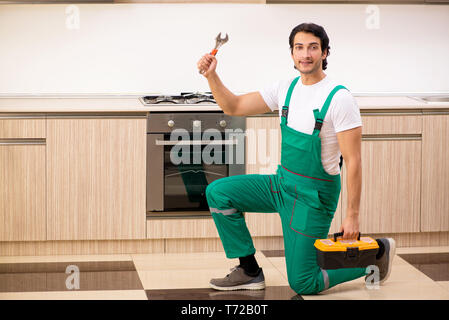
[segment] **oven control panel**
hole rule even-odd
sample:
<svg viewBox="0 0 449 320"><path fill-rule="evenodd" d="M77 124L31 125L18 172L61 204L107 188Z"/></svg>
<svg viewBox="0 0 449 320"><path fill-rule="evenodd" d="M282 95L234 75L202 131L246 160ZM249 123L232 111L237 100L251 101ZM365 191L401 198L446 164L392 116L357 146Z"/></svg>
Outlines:
<svg viewBox="0 0 449 320"><path fill-rule="evenodd" d="M215 129L220 131L224 131L227 129L241 129L245 131L246 122L244 117L235 117L226 115L222 112L199 112L185 113L181 112L177 113L155 112L148 113L147 128L147 133L167 133L177 129L183 129L189 132L200 131L204 131L210 129Z"/></svg>

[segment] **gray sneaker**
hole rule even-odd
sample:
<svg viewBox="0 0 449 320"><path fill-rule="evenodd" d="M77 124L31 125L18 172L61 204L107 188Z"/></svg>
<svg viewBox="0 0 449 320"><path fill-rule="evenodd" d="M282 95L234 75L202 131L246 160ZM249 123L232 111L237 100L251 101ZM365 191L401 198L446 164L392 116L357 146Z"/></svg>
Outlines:
<svg viewBox="0 0 449 320"><path fill-rule="evenodd" d="M383 284L389 277L391 272L393 259L395 255L396 247L395 240L391 238L381 238L375 240L382 242L385 249L383 255L378 259L376 259L376 265L379 269L379 284ZM369 275L365 277L365 281L366 280Z"/></svg>
<svg viewBox="0 0 449 320"><path fill-rule="evenodd" d="M261 267L257 276L248 276L240 266L237 266L229 270L232 271L226 277L217 279L211 279L210 285L213 289L220 290L261 290L265 288L264 274Z"/></svg>

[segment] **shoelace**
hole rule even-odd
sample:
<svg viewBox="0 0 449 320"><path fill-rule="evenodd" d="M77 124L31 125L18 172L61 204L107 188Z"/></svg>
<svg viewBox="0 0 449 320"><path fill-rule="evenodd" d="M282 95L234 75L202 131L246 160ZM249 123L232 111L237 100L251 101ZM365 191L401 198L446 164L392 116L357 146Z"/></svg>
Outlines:
<svg viewBox="0 0 449 320"><path fill-rule="evenodd" d="M231 272L225 277L229 277L231 273L238 269L239 267L239 265L238 265L230 269Z"/></svg>

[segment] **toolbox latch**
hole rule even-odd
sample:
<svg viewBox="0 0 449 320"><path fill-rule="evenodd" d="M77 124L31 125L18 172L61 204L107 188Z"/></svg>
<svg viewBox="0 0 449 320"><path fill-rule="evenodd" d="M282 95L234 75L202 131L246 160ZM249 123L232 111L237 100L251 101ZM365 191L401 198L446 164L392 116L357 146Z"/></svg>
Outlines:
<svg viewBox="0 0 449 320"><path fill-rule="evenodd" d="M346 257L350 259L354 259L358 257L359 253L359 248L357 247L348 247L346 253Z"/></svg>

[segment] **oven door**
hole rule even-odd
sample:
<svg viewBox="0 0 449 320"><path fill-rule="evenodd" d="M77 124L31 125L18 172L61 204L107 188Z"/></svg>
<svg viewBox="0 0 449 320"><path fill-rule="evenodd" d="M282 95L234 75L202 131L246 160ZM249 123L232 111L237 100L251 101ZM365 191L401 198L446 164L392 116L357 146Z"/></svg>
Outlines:
<svg viewBox="0 0 449 320"><path fill-rule="evenodd" d="M170 134L148 134L147 183L147 215L162 217L210 215L209 209L205 193L207 185L215 180L233 175L245 174L244 155L244 134L235 134L231 136L223 132L221 139L209 140L194 140L192 133L189 140L170 140Z"/></svg>

